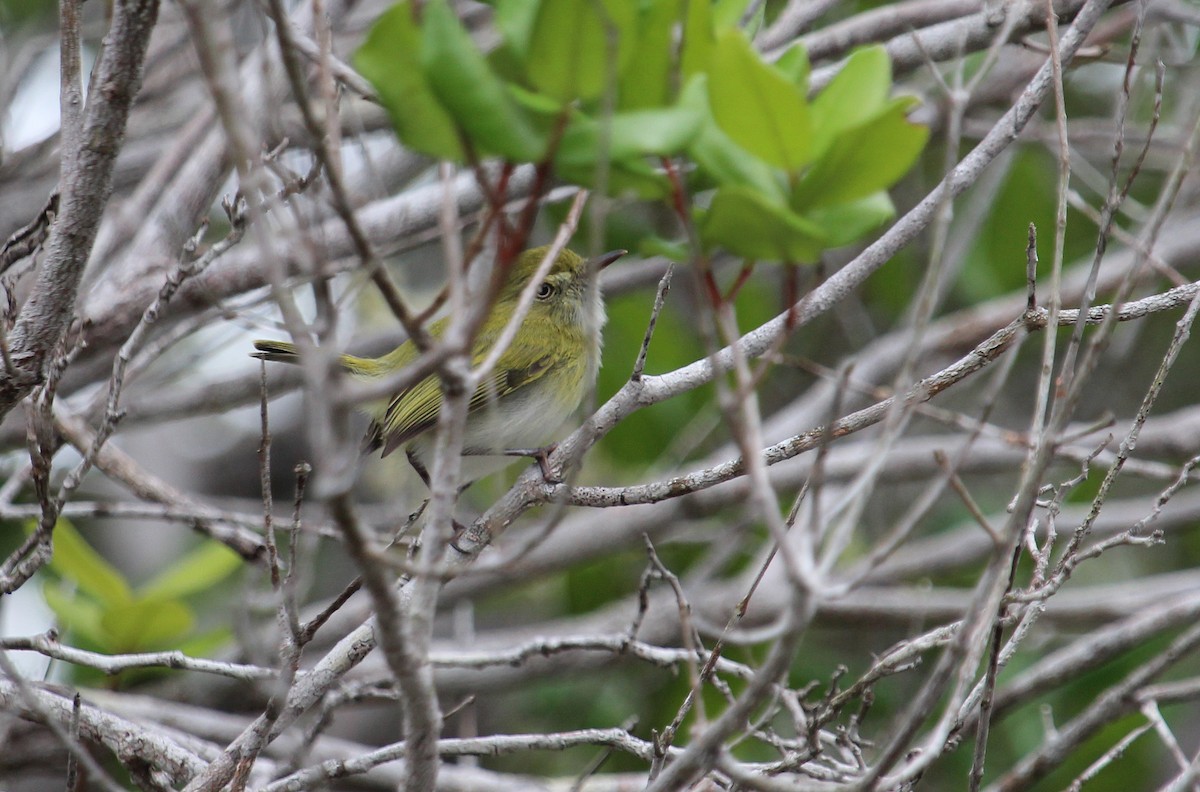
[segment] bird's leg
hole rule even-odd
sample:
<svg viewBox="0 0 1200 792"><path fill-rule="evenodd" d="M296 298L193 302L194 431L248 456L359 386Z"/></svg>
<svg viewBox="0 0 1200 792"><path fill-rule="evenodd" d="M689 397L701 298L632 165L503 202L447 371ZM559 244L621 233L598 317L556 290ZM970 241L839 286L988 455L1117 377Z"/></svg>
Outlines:
<svg viewBox="0 0 1200 792"><path fill-rule="evenodd" d="M551 469L548 457L557 447L558 443L553 443L539 448L525 449L517 448L501 450L500 454L508 456L531 457L537 461L544 480L548 484L558 484L563 482L562 478Z"/></svg>
<svg viewBox="0 0 1200 792"><path fill-rule="evenodd" d="M468 551L460 547L458 543L461 538L467 533L467 526L452 518L453 535L449 544L453 549L463 555L467 555Z"/></svg>
<svg viewBox="0 0 1200 792"><path fill-rule="evenodd" d="M415 455L412 451L406 451L406 455L410 465L418 475L427 488L431 490L431 480L428 471L425 466ZM475 480L463 482L458 488L457 495L461 495L464 491L474 484Z"/></svg>
<svg viewBox="0 0 1200 792"><path fill-rule="evenodd" d="M427 489L431 489L431 481L426 467L411 450L406 450L406 456L410 465L424 483ZM467 527L452 517L453 535L449 544L460 553L466 554L457 544L459 538L465 534ZM475 482L465 482L458 488L458 496ZM428 498L418 512L417 517L428 503Z"/></svg>

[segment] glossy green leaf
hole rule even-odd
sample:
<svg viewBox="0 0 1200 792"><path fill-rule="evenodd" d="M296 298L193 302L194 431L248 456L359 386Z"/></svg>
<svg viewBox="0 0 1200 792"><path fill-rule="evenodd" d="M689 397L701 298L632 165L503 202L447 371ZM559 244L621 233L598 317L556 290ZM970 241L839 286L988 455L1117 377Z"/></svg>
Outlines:
<svg viewBox="0 0 1200 792"><path fill-rule="evenodd" d="M650 0L640 11L636 26L637 39L628 61L621 70L618 82L618 109L624 110L663 106L669 103L670 98L673 46L672 39L679 6L678 0Z"/></svg>
<svg viewBox="0 0 1200 792"><path fill-rule="evenodd" d="M883 46L872 46L856 50L826 87L813 101L814 155L818 158L841 132L866 122L884 110L891 87L891 62Z"/></svg>
<svg viewBox="0 0 1200 792"><path fill-rule="evenodd" d="M512 97L501 80L495 75L445 0L429 0L424 10L421 55L421 65L437 99L480 152L494 154L516 162L540 161L545 154L547 141Z"/></svg>
<svg viewBox="0 0 1200 792"><path fill-rule="evenodd" d="M805 214L806 218L824 230L827 236L826 245L830 248L838 247L849 244L881 226L895 216L895 207L886 191L882 190L865 198L837 205L812 209Z"/></svg>
<svg viewBox="0 0 1200 792"><path fill-rule="evenodd" d="M527 82L526 77L524 60L510 47L505 42L485 54L485 60L491 72L510 90L515 85L523 85ZM556 108L562 108L559 103L555 102Z"/></svg>
<svg viewBox="0 0 1200 792"><path fill-rule="evenodd" d="M603 189L607 195L630 195L643 200L659 200L670 194L670 183L664 174L642 161L634 160L609 162L606 170L595 164L563 165L557 166L557 173L564 180L593 189ZM599 183L603 173L603 184Z"/></svg>
<svg viewBox="0 0 1200 792"><path fill-rule="evenodd" d="M602 93L610 77L616 75L632 50L637 13L632 0L550 0L539 5L529 46L526 66L529 80L544 93L564 103L579 99L592 99Z"/></svg>
<svg viewBox="0 0 1200 792"><path fill-rule="evenodd" d="M139 590L139 597L164 599L182 597L207 591L241 567L243 562L239 555L218 542L207 541L174 563Z"/></svg>
<svg viewBox="0 0 1200 792"><path fill-rule="evenodd" d="M96 648L107 648L101 624L103 613L101 606L92 600L81 596L78 592L68 593L61 584L46 584L42 590L43 598L54 613L61 627L80 636Z"/></svg>
<svg viewBox="0 0 1200 792"><path fill-rule="evenodd" d="M708 90L712 111L718 125L736 144L769 163L795 174L809 162L811 138L809 111L805 98L795 84L779 70L763 62L740 31L729 29L718 36L709 71Z"/></svg>
<svg viewBox="0 0 1200 792"><path fill-rule="evenodd" d="M689 252L686 244L652 235L642 239L637 248L639 256L646 258L654 256L661 256L676 262L683 262L689 259Z"/></svg>
<svg viewBox="0 0 1200 792"><path fill-rule="evenodd" d="M684 0L685 6L683 32L680 53L680 77L685 81L698 73L708 72L711 55L714 45L714 37L711 0Z"/></svg>
<svg viewBox="0 0 1200 792"><path fill-rule="evenodd" d="M605 156L612 161L624 161L649 155L672 156L684 150L697 135L705 118L700 110L692 106L679 105L674 107L654 110L638 110L616 113L606 120L597 120L578 114L572 119L562 136L556 158L563 164L572 166L590 164Z"/></svg>
<svg viewBox="0 0 1200 792"><path fill-rule="evenodd" d="M527 89L510 82L506 87L508 92L518 105L525 110L530 118L543 121L554 121L560 117L563 111L562 104L538 92Z"/></svg>
<svg viewBox="0 0 1200 792"><path fill-rule="evenodd" d="M754 40L762 29L765 24L767 3L763 2L758 2L753 5L748 18L746 18L745 24L741 26L748 39Z"/></svg>
<svg viewBox="0 0 1200 792"><path fill-rule="evenodd" d="M355 55L355 67L375 88L400 139L411 149L434 157L463 161L464 153L454 121L437 100L420 67L419 58L421 34L413 19L411 2L399 2L380 17Z"/></svg>
<svg viewBox="0 0 1200 792"><path fill-rule="evenodd" d="M784 191L775 178L775 172L761 160L755 157L735 143L710 119L702 127L697 137L689 147L689 154L700 168L698 175L703 186L739 185L750 186L774 199L784 201Z"/></svg>
<svg viewBox="0 0 1200 792"><path fill-rule="evenodd" d="M132 591L124 576L101 556L79 533L69 521L61 518L55 526L53 537L53 556L50 566L52 570L100 603L109 606L127 603L132 599Z"/></svg>
<svg viewBox="0 0 1200 792"><path fill-rule="evenodd" d="M767 2L754 2L751 8L749 0L716 0L713 4L713 26L716 31L734 28L741 28L749 38L753 39L764 22ZM747 9L751 12L747 18Z"/></svg>
<svg viewBox="0 0 1200 792"><path fill-rule="evenodd" d="M757 191L778 202L785 202L785 192L776 177L777 172L736 144L710 119L702 127L697 137L689 147L689 154L700 168L697 177L702 186L740 185L753 187Z"/></svg>
<svg viewBox="0 0 1200 792"><path fill-rule="evenodd" d="M820 227L783 207L765 200L761 194L749 189L735 186L722 188L715 194L708 210L704 212L699 225L701 238L707 247L720 247L745 258L760 260L778 260L790 262L815 262L826 245L826 236Z"/></svg>
<svg viewBox="0 0 1200 792"><path fill-rule="evenodd" d="M190 609L178 600L140 599L129 604L107 610L102 617L101 627L113 652L134 652L168 648L172 646L193 629L194 618Z"/></svg>
<svg viewBox="0 0 1200 792"><path fill-rule="evenodd" d="M811 66L806 49L801 42L795 42L775 62L775 67L793 82L802 93L807 93ZM813 121L815 127L817 121L815 117Z"/></svg>
<svg viewBox="0 0 1200 792"><path fill-rule="evenodd" d="M528 58L530 44L541 3L540 0L498 0L494 7L494 22L507 44L522 63Z"/></svg>
<svg viewBox="0 0 1200 792"><path fill-rule="evenodd" d="M928 139L928 128L909 122L905 115L912 102L902 98L893 101L884 112L865 124L841 132L826 152L804 176L794 192L790 203L794 210L807 212L810 207L836 205L860 199L891 186L909 171Z"/></svg>
<svg viewBox="0 0 1200 792"><path fill-rule="evenodd" d="M742 17L745 13L749 0L716 0L713 4L713 23L716 30L721 30L740 26ZM760 6L764 3L755 3Z"/></svg>

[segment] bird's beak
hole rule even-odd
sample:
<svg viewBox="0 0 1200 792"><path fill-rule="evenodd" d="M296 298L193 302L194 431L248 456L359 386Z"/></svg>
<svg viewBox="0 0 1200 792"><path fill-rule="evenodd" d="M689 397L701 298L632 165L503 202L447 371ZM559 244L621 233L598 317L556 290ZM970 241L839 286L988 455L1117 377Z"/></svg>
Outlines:
<svg viewBox="0 0 1200 792"><path fill-rule="evenodd" d="M628 251L621 249L605 252L590 261L589 269L593 271L601 271L627 253Z"/></svg>

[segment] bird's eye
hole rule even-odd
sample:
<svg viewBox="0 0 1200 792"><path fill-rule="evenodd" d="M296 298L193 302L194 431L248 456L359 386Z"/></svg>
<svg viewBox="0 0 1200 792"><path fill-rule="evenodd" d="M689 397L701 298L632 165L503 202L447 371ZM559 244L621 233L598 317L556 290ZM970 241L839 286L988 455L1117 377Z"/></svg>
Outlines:
<svg viewBox="0 0 1200 792"><path fill-rule="evenodd" d="M554 292L554 287L548 282L542 282L538 288L536 294L537 299L542 300L548 299Z"/></svg>

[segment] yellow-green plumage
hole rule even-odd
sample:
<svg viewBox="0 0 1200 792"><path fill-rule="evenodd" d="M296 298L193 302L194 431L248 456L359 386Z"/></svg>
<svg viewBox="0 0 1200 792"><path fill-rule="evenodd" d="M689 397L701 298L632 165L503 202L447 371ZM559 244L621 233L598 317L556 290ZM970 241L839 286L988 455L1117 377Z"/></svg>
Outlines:
<svg viewBox="0 0 1200 792"><path fill-rule="evenodd" d="M487 379L482 382L470 399L464 442L464 454L487 455L514 448L535 448L549 443L595 381L600 361L600 332L606 318L597 288L588 288L589 264L570 250L562 250L539 285L536 296L520 328ZM422 462L429 451L429 431L436 424L442 400L441 384L437 376L429 376L389 400L367 407L373 420L363 444L366 451L382 448L384 457L403 445ZM472 366L480 365L493 347L549 248L541 247L519 254L477 335L472 352ZM419 352L410 340L379 359L342 355L339 362L352 374L366 380L399 370L417 359ZM291 343L275 341L255 341L256 356L266 360L296 362L299 354ZM430 324L429 335L440 339L450 321L450 317ZM600 267L616 259L620 251L599 258Z"/></svg>

